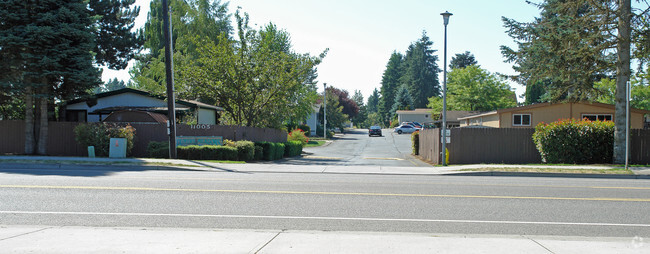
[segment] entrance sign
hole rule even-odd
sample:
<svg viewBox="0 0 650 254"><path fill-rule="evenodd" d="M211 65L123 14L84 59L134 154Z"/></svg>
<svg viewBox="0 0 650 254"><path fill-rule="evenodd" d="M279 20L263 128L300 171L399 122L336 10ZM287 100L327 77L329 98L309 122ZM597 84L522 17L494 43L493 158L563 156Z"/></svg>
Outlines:
<svg viewBox="0 0 650 254"><path fill-rule="evenodd" d="M221 136L180 136L176 137L176 145L178 146L199 145L199 146L206 145L223 145L223 137Z"/></svg>

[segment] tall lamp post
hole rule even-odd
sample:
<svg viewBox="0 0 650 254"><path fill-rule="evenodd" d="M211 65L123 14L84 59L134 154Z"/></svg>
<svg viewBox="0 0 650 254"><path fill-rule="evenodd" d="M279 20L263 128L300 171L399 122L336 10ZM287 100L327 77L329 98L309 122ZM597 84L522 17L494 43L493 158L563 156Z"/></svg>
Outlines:
<svg viewBox="0 0 650 254"><path fill-rule="evenodd" d="M446 155L446 142L447 138L446 131L447 130L446 123L446 96L447 88L446 90L447 76L447 26L449 22L449 18L454 14L447 12L442 13L444 24L444 51L443 70L444 68L443 75L443 101L442 124L442 162L443 166L447 166Z"/></svg>
<svg viewBox="0 0 650 254"><path fill-rule="evenodd" d="M324 134L323 138L326 139L327 139L327 130L326 125L327 127L326 112L326 83L323 83L324 89L324 95L323 99L324 111L323 118L324 116L323 136Z"/></svg>

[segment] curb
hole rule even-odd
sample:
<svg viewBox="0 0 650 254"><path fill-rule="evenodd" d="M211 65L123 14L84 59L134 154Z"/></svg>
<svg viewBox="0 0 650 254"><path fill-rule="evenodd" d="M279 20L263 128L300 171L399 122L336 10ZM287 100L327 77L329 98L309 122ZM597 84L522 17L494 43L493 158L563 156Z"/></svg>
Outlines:
<svg viewBox="0 0 650 254"><path fill-rule="evenodd" d="M41 164L25 163L1 163L0 169L44 169L53 170L57 169L66 170L108 170L131 171L156 170L175 170L211 172L253 173L290 173L313 174L344 174L367 175L408 175L431 176L485 176L508 177L537 177L560 178L590 178L613 179L650 179L650 175L602 174L578 174L574 173L514 172L486 171L455 171L424 173L410 173L366 172L328 172L324 171L320 172L310 171L284 171L275 169L267 170L256 170L248 171L225 169L207 166L181 166L149 165L108 165L86 164L45 163Z"/></svg>
<svg viewBox="0 0 650 254"><path fill-rule="evenodd" d="M650 175L626 174L589 174L567 173L551 173L541 172L537 173L533 172L513 172L491 171L465 171L457 173L449 173L444 175L486 176L518 177L547 177L570 178L593 178L616 179L650 179Z"/></svg>

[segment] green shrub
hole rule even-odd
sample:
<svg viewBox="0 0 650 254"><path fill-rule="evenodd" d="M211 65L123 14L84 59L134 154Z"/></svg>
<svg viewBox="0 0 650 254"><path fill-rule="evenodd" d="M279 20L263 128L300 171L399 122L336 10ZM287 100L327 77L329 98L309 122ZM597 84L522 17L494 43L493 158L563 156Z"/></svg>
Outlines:
<svg viewBox="0 0 650 254"><path fill-rule="evenodd" d="M287 141L289 142L284 143L285 147L285 151L284 156L287 157L291 157L300 155L302 152L302 150L303 146L301 142L297 141Z"/></svg>
<svg viewBox="0 0 650 254"><path fill-rule="evenodd" d="M298 126L298 129L302 130L307 137L309 137L311 132L311 130L310 126L302 124Z"/></svg>
<svg viewBox="0 0 650 254"><path fill-rule="evenodd" d="M317 127L316 136L318 136L322 137L323 133L323 127L322 125L318 125ZM327 138L332 138L334 136L334 132L328 130L327 133Z"/></svg>
<svg viewBox="0 0 650 254"><path fill-rule="evenodd" d="M284 143L262 142L256 142L255 145L258 146L262 147L263 152L262 150L263 156L261 157L265 160L270 160L268 161L281 159L283 158L285 146Z"/></svg>
<svg viewBox="0 0 650 254"><path fill-rule="evenodd" d="M303 147L305 145L309 142L309 138L306 136L304 131L300 129L295 129L289 133L287 139L289 141L297 141L301 143Z"/></svg>
<svg viewBox="0 0 650 254"><path fill-rule="evenodd" d="M273 147L271 142L256 142L255 145L258 146L262 147L262 159L268 161L273 160L274 150L275 147L274 146Z"/></svg>
<svg viewBox="0 0 650 254"><path fill-rule="evenodd" d="M147 153L149 158L168 158L169 156L169 142L167 141L158 142L154 141L152 141L148 143L147 148Z"/></svg>
<svg viewBox="0 0 650 254"><path fill-rule="evenodd" d="M283 143L273 143L275 146L274 160L278 160L283 158L285 153L285 144Z"/></svg>
<svg viewBox="0 0 650 254"><path fill-rule="evenodd" d="M263 147L256 144L255 143L255 147L254 160L262 160L263 158Z"/></svg>
<svg viewBox="0 0 650 254"><path fill-rule="evenodd" d="M238 153L237 148L228 146L223 146L205 145L203 146L191 145L189 146L181 146L177 147L177 155L179 159L200 160L228 160L235 161L238 157Z"/></svg>
<svg viewBox="0 0 650 254"><path fill-rule="evenodd" d="M236 144L236 148L238 153L238 160L243 161L250 161L254 159L255 157L255 146L253 142L249 141L238 141L234 144Z"/></svg>
<svg viewBox="0 0 650 254"><path fill-rule="evenodd" d="M419 131L416 131L411 134L412 145L412 149L413 155L419 155Z"/></svg>
<svg viewBox="0 0 650 254"><path fill-rule="evenodd" d="M575 164L598 163L611 163L613 157L614 123L610 121L589 121L587 120L579 121L572 119L560 120L549 124L541 123L536 126L533 136L533 140L543 160L548 163L568 163Z"/></svg>
<svg viewBox="0 0 650 254"><path fill-rule="evenodd" d="M135 129L130 125L122 126L112 123L91 123L89 124L81 124L75 127L74 131L76 140L82 147L94 146L96 156L101 157L105 157L109 155L110 142L110 138L126 138L127 142L127 156L130 156L133 148L135 136Z"/></svg>

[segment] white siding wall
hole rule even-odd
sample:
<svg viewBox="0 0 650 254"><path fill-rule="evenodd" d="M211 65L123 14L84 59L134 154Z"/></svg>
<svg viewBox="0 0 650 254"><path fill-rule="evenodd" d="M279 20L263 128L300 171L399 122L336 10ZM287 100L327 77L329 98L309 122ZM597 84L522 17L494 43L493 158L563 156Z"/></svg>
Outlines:
<svg viewBox="0 0 650 254"><path fill-rule="evenodd" d="M201 108L199 109L198 118L198 124L212 124L212 125L216 124L216 120L215 111L211 109L205 109Z"/></svg>
<svg viewBox="0 0 650 254"><path fill-rule="evenodd" d="M317 123L317 118L318 112L312 112L306 122L306 123L310 128L310 135L312 136L316 135Z"/></svg>

